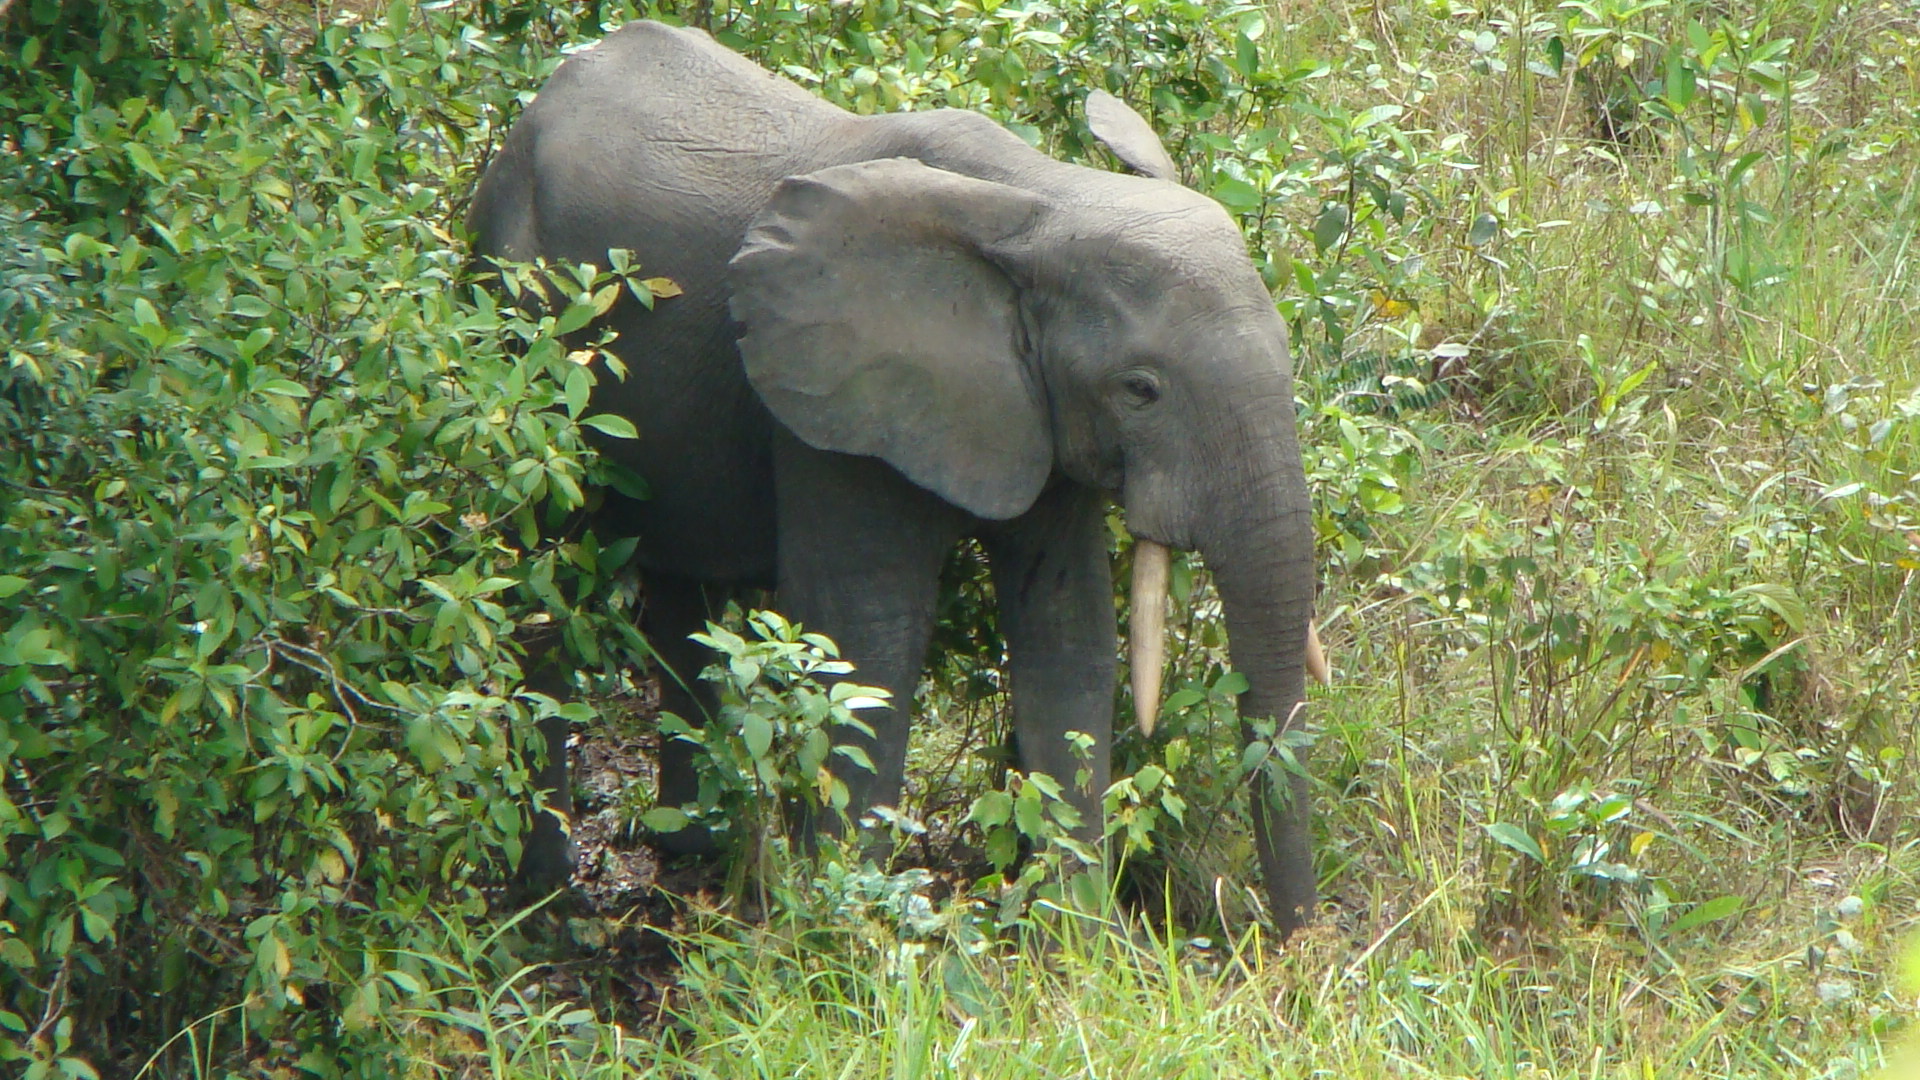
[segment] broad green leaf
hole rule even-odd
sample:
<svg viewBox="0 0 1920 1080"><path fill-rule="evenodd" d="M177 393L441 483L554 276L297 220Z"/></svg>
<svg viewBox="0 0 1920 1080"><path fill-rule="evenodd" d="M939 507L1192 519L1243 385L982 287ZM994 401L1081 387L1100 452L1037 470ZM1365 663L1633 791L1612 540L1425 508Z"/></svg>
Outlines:
<svg viewBox="0 0 1920 1080"><path fill-rule="evenodd" d="M1477 215L1472 221L1468 235L1468 243L1475 248L1483 247L1492 242L1499 235L1499 221L1493 214L1484 212Z"/></svg>
<svg viewBox="0 0 1920 1080"><path fill-rule="evenodd" d="M1040 839L1046 835L1044 809L1039 789L1031 784L1022 787L1015 799L1013 807L1015 827L1024 835L1032 839Z"/></svg>
<svg viewBox="0 0 1920 1080"><path fill-rule="evenodd" d="M1323 253L1338 244L1346 232L1350 218L1350 213L1346 205L1341 203L1330 203L1322 211L1314 223L1311 235L1317 251Z"/></svg>
<svg viewBox="0 0 1920 1080"><path fill-rule="evenodd" d="M1674 920L1668 929L1669 934L1678 935L1709 923L1721 920L1740 913L1744 909L1745 901L1741 896L1725 895L1698 904Z"/></svg>
<svg viewBox="0 0 1920 1080"><path fill-rule="evenodd" d="M1544 865L1546 861L1546 855L1538 842L1521 827L1507 822L1485 824L1483 827L1489 836L1497 842L1532 859L1537 863Z"/></svg>
<svg viewBox="0 0 1920 1080"><path fill-rule="evenodd" d="M741 732L742 738L750 755L757 760L766 758L771 747L774 733L772 725L765 718L750 714L741 719Z"/></svg>
<svg viewBox="0 0 1920 1080"><path fill-rule="evenodd" d="M687 826L691 820L682 809L670 807L656 807L643 813L639 818L643 827L658 833L670 833L679 831Z"/></svg>
<svg viewBox="0 0 1920 1080"><path fill-rule="evenodd" d="M622 439L636 439L640 436L632 422L624 416L608 413L597 413L583 418L578 422L583 426L592 428L610 437Z"/></svg>
<svg viewBox="0 0 1920 1080"><path fill-rule="evenodd" d="M989 829L1003 825L1011 819L1013 811L1013 799L1007 792L996 790L985 793L975 799L968 814L968 821Z"/></svg>
<svg viewBox="0 0 1920 1080"><path fill-rule="evenodd" d="M1223 176L1216 180L1208 193L1230 211L1244 214L1258 211L1264 200L1260 190L1244 180L1230 176Z"/></svg>

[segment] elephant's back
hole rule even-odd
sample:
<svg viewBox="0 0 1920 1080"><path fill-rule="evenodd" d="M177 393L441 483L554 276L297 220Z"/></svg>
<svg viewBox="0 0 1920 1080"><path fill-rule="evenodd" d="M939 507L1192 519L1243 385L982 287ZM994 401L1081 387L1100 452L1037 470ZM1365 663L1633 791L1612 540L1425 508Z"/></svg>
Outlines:
<svg viewBox="0 0 1920 1080"><path fill-rule="evenodd" d="M642 22L629 25L562 64L514 126L476 193L469 221L480 254L604 264L608 248L631 249L644 276L671 278L683 291L647 310L626 298L608 317L621 336L614 348L629 369L624 382L603 377L595 407L633 418L642 438L603 447L645 478L652 497L620 511L641 536L640 558L650 568L708 579L765 580L772 572L770 421L741 372L728 310L727 262L780 178L817 167L818 150L850 116L722 47L702 32Z"/></svg>
<svg viewBox="0 0 1920 1080"><path fill-rule="evenodd" d="M627 246L654 260L716 260L722 268L739 236L777 180L809 165L813 148L848 115L726 49L702 32L637 21L567 60L552 76L510 134L501 158L516 156L519 185L531 188L529 238L544 257L600 260L610 246Z"/></svg>

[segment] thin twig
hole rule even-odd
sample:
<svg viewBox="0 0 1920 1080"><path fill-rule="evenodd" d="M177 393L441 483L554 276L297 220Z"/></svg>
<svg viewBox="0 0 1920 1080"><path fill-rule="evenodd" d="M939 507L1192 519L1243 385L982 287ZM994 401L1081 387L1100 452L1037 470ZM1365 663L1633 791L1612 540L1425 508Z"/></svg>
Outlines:
<svg viewBox="0 0 1920 1080"><path fill-rule="evenodd" d="M337 701L347 716L350 730L359 727L360 719L349 696L368 707L404 715L405 710L372 699L343 678L326 655L317 650L298 645L276 636L265 640L270 657L283 656L290 662L327 679ZM340 747L330 760L336 765L351 743L351 737L342 740Z"/></svg>

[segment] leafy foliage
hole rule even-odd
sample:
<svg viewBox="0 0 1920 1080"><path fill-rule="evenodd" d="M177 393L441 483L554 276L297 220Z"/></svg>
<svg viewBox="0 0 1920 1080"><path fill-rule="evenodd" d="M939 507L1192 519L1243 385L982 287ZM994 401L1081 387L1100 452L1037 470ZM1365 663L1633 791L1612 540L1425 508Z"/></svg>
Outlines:
<svg viewBox="0 0 1920 1080"><path fill-rule="evenodd" d="M858 712L886 705L887 691L844 680L826 680L854 672L829 638L805 631L773 611L754 611L744 617L748 638L715 623L694 639L712 648L721 660L702 676L717 686L718 713L697 723L668 713L660 718L661 736L693 744L699 783L696 802L684 807L660 806L641 815L645 826L664 833L691 827L707 830L732 860L736 895L748 872L764 883L777 872L775 852L796 852L808 846L807 829L844 824L851 796L841 775L848 766L872 772L873 764L857 738L874 734Z"/></svg>
<svg viewBox="0 0 1920 1080"><path fill-rule="evenodd" d="M391 1076L421 1059L566 1076L656 1064L692 1075L749 1054L769 1072L1058 1071L1179 1067L1503 1074L1519 1066L1600 1075L1856 1076L1909 1011L1876 971L1911 899L1920 473L1910 58L1920 31L1904 8L1774 0L1735 11L1678 0L1271 5L1099 0L652 4L855 110L979 108L1055 154L1103 162L1076 118L1086 88L1105 86L1152 114L1188 182L1235 212L1292 328L1327 581L1321 612L1340 678L1313 710L1327 937L1263 959L1253 938L1093 937L1032 960L988 932L998 911L1057 911L1009 881L935 905L936 882L840 860L780 900L807 924L701 934L676 1015L697 1037L644 1045L547 994L486 912L485 886L514 859L529 785L517 750L555 704L520 688L528 661L563 642L594 666L635 645L609 576L627 552L567 526L598 484L643 485L595 460L586 442L626 431L586 412L593 342L560 339L626 288L649 300L670 290L637 267L510 269L522 306L475 292L455 224L492 146L566 48L642 11L620 0L316 6L192 0L16 0L1 26L0 292L0 1057L31 1076L129 1073L170 1034L184 1033L155 1068ZM1135 880L1164 880L1173 913L1213 934L1241 924L1247 770L1238 734L1220 614L1202 566L1176 562L1172 693L1154 741L1124 736L1106 812ZM980 559L954 562L941 636L976 655L945 667L937 708L987 712L1004 684ZM999 854L1065 835L1040 780L972 798ZM763 677L739 701L791 718ZM758 784L757 734L734 779Z"/></svg>
<svg viewBox="0 0 1920 1080"><path fill-rule="evenodd" d="M542 274L556 301L519 310L476 294L448 222L468 179L453 150L488 129L477 111L444 110L431 76L471 91L462 101L505 104L544 61L528 55L509 79L484 38L397 4L378 27L323 32L298 55L270 34L244 47L222 24L222 5L35 5L6 31L7 108L35 167L0 181L10 231L0 394L0 744L7 763L0 803L0 957L6 965L0 1056L81 1075L121 1053L244 999L240 1027L330 1073L334 1048L391 1046L385 1011L435 977L407 952L423 946L422 908L480 915L483 885L515 860L532 789L519 752L534 720L559 706L520 690L527 634L549 624L589 661L631 633L617 612L581 603L625 556L561 528L596 475L582 432L591 373L559 338L635 282L591 271ZM41 63L72 80L54 88L19 76ZM381 1076L378 1055L340 1059Z"/></svg>

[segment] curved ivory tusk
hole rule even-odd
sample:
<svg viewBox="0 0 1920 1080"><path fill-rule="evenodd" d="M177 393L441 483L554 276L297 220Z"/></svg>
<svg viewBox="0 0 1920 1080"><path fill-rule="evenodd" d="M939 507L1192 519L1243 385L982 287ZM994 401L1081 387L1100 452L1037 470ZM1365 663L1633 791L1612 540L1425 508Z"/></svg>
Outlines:
<svg viewBox="0 0 1920 1080"><path fill-rule="evenodd" d="M1330 668L1318 633L1316 624L1309 621L1305 655L1305 668L1310 677L1323 686L1330 685Z"/></svg>
<svg viewBox="0 0 1920 1080"><path fill-rule="evenodd" d="M1169 551L1164 545L1137 538L1134 549L1129 633L1130 677L1138 728L1143 735L1151 735L1157 718L1165 650L1164 637L1165 611L1169 577Z"/></svg>

